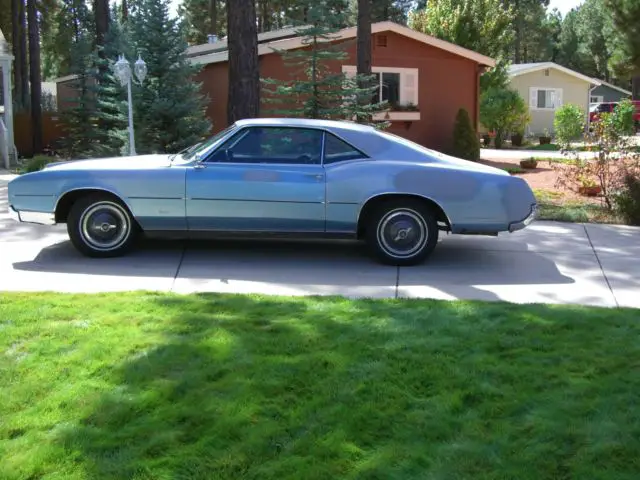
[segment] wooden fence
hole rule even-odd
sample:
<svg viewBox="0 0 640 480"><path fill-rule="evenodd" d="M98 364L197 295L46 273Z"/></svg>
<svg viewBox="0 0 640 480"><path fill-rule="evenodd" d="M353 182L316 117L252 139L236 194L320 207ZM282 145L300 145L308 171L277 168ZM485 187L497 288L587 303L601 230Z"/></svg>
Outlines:
<svg viewBox="0 0 640 480"><path fill-rule="evenodd" d="M27 112L14 113L14 141L20 157L31 157L33 153L32 150L32 124L30 114ZM59 140L63 137L64 131L61 119L60 114L56 112L42 112L42 119L43 131L42 146L46 147Z"/></svg>

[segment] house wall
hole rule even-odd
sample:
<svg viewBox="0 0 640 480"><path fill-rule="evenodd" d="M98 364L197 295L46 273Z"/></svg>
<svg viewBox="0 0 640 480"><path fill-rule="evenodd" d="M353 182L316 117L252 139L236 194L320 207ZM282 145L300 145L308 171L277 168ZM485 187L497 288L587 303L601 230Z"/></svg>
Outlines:
<svg viewBox="0 0 640 480"><path fill-rule="evenodd" d="M470 60L391 32L383 32L375 35L373 40L372 63L374 67L418 68L418 106L420 110L420 120L411 122L399 121L393 122L387 131L394 133L428 147L444 151L451 147L454 121L459 108L465 108L476 125L478 121L479 99L479 71L477 63ZM227 62L205 65L197 79L202 82L202 88L209 98L207 113L213 124L213 132L219 131L227 126L227 105L228 71ZM260 56L260 73L262 78L290 79L290 73L282 58L276 53ZM354 39L345 41L344 46L349 55L349 60L342 62L334 62L331 66L333 71L340 72L343 64L356 65L356 44ZM386 47L376 45L376 38L380 35L386 35ZM263 102L261 116L271 116L267 109L271 106Z"/></svg>
<svg viewBox="0 0 640 480"><path fill-rule="evenodd" d="M530 88L534 87L562 89L562 104L571 104L578 105L585 113L585 121L588 116L590 83L584 81L560 71L553 69L549 69L549 76L544 75L546 70L542 70L516 76L510 79L511 86L518 91L529 107L531 121L526 128L526 133L534 135L543 133L545 127L550 132L554 131L553 121L554 123L555 110L543 110L530 107Z"/></svg>
<svg viewBox="0 0 640 480"><path fill-rule="evenodd" d="M605 85L600 85L591 92L591 96L603 96L602 102L618 102L625 98L630 98L630 96L623 93L617 90L611 88Z"/></svg>

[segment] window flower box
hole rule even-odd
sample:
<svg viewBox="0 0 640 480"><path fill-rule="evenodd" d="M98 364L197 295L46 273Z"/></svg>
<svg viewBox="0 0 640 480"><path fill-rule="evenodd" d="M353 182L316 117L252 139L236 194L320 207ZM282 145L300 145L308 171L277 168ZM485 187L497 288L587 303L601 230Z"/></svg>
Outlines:
<svg viewBox="0 0 640 480"><path fill-rule="evenodd" d="M373 117L374 120L386 121L419 121L421 117L419 111L389 111L387 112L382 112L374 114Z"/></svg>

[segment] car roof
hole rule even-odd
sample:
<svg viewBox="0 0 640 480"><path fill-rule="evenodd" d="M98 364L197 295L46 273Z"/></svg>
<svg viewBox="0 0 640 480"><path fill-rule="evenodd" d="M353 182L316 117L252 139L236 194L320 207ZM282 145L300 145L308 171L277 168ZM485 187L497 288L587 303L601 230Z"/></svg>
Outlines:
<svg viewBox="0 0 640 480"><path fill-rule="evenodd" d="M235 125L240 127L249 126L280 126L303 127L310 127L330 129L337 129L350 130L364 132L370 132L375 130L372 126L364 125L349 121L328 120L320 119L294 118L253 118L235 121Z"/></svg>

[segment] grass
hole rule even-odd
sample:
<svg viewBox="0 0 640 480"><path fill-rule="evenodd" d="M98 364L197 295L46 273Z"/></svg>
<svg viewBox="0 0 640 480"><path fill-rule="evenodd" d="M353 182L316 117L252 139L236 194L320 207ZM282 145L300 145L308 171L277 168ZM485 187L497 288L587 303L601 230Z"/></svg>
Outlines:
<svg viewBox="0 0 640 480"><path fill-rule="evenodd" d="M221 295L182 296L145 293L108 295L0 294L0 459L1 479L465 479L511 479L526 480L582 478L605 480L636 479L640 466L640 383L640 324L637 310L413 300L357 301L335 298L285 298Z"/></svg>
<svg viewBox="0 0 640 480"><path fill-rule="evenodd" d="M534 189L534 193L539 203L540 208L538 216L539 220L551 220L565 222L592 223L619 224L625 224L624 219L620 218L617 213L606 208L604 204L586 200L566 199L564 194L557 191L541 189Z"/></svg>
<svg viewBox="0 0 640 480"><path fill-rule="evenodd" d="M561 147L557 144L551 143L549 144L541 144L533 145L529 147L526 148L530 150L541 151L559 151Z"/></svg>

